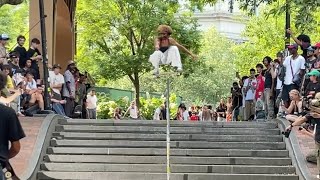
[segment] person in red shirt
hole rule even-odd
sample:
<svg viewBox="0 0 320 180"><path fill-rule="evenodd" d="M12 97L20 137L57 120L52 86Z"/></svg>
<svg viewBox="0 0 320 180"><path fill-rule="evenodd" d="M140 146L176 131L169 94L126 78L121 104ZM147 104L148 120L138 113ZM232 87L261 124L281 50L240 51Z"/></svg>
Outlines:
<svg viewBox="0 0 320 180"><path fill-rule="evenodd" d="M261 100L263 95L264 89L265 79L263 75L264 74L263 72L263 68L264 66L260 63L256 65L256 69L258 73L257 78L256 76L257 82L257 88L255 94L255 98L256 100L260 98Z"/></svg>
<svg viewBox="0 0 320 180"><path fill-rule="evenodd" d="M192 111L192 114L190 118L191 121L198 121L199 119L199 118L194 111L193 113Z"/></svg>

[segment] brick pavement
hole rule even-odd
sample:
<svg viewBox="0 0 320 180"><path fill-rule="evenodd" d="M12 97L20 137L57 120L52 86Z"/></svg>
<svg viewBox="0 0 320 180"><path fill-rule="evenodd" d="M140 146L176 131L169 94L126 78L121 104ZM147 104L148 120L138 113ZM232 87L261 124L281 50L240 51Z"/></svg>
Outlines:
<svg viewBox="0 0 320 180"><path fill-rule="evenodd" d="M35 117L37 118L31 117L23 117L19 118L23 128L26 135L26 137L21 140L21 150L19 154L14 158L10 161L15 171L18 176L21 176L28 164L29 159L32 154L33 150L36 140L39 130L44 119L43 117Z"/></svg>
<svg viewBox="0 0 320 180"><path fill-rule="evenodd" d="M298 127L295 127L294 130L297 136L300 146L300 148L305 157L310 153L312 153L315 149L315 143L314 139L306 135L305 135L298 131ZM317 175L317 165L315 164L309 163L305 160L308 166L310 173L315 176Z"/></svg>

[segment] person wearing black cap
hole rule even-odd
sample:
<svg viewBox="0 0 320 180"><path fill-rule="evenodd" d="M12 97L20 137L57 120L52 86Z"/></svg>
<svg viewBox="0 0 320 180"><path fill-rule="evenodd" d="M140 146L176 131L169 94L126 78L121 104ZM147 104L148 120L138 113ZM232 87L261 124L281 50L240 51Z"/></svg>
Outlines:
<svg viewBox="0 0 320 180"><path fill-rule="evenodd" d="M20 57L19 55L19 64L20 68L24 68L27 58L27 51L25 47L24 46L26 39L24 36L20 35L17 38L17 44L19 44L15 47L14 51L19 53Z"/></svg>
<svg viewBox="0 0 320 180"><path fill-rule="evenodd" d="M11 77L16 74L18 73L22 73L22 70L19 65L20 60L19 53L14 51L12 52L10 52L9 57L10 55L10 60L9 64L11 68L11 72L12 72L10 75Z"/></svg>
<svg viewBox="0 0 320 180"><path fill-rule="evenodd" d="M75 79L73 73L75 72L76 66L74 62L75 61L69 61L68 64L67 69L64 74L64 77L65 83L63 87L63 96L67 101L67 103L65 105L65 112L68 117L72 117L74 108L75 106L75 96L76 90Z"/></svg>

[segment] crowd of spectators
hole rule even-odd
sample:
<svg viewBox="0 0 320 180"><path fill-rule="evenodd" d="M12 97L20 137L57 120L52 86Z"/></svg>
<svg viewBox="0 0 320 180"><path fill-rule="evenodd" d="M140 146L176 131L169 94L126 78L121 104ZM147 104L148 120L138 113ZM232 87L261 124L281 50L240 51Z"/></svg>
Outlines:
<svg viewBox="0 0 320 180"><path fill-rule="evenodd" d="M19 116L32 116L45 110L44 93L45 88L43 79L40 75L39 65L42 61L42 56L38 48L40 44L39 39L35 38L31 39L28 51L24 46L26 40L25 36L17 36L17 45L14 50L8 51L7 44L10 39L8 35L4 34L0 34L0 66L1 72L6 78L6 87L0 90L1 92L0 102L13 108ZM49 87L48 88L51 110L56 113L69 118L90 118L95 119L96 115L97 99L93 88L89 93L90 86L87 82L87 73L81 74L74 61L68 61L66 71L62 74L62 67L58 64L52 65L47 65L49 73Z"/></svg>

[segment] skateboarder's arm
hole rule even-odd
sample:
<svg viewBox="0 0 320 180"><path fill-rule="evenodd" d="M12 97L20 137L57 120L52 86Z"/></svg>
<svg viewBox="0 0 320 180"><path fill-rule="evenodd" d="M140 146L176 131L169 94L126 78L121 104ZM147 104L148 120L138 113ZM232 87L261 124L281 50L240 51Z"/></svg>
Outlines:
<svg viewBox="0 0 320 180"><path fill-rule="evenodd" d="M194 58L196 58L196 56L190 51L182 45L178 43L175 39L171 38L169 38L169 41L171 45L175 45L176 46L181 50L185 52Z"/></svg>
<svg viewBox="0 0 320 180"><path fill-rule="evenodd" d="M156 37L154 40L154 46L156 51L160 49L160 42L159 38Z"/></svg>

